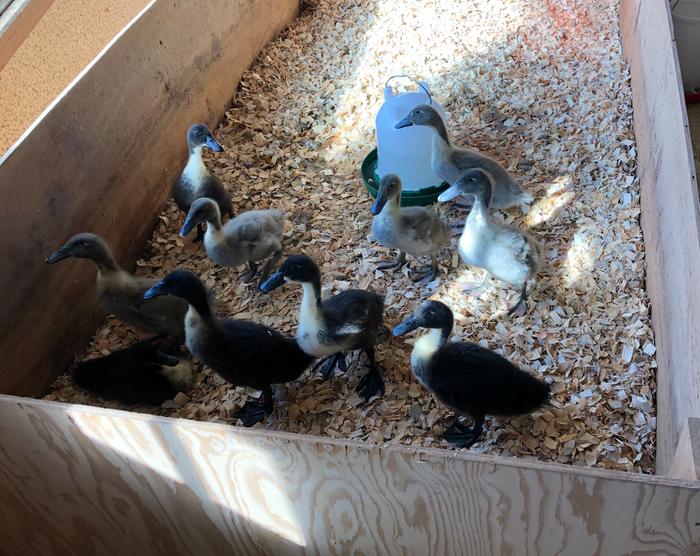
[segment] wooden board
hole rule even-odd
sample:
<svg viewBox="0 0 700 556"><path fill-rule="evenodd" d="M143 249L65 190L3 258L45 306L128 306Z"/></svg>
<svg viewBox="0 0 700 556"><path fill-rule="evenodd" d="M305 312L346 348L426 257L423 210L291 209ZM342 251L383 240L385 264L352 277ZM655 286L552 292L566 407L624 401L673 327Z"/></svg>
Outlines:
<svg viewBox="0 0 700 556"><path fill-rule="evenodd" d="M222 116L241 75L264 45L298 14L297 0L193 0L172 2L157 0L126 28L0 162L0 182L3 192L0 214L4 232L0 235L0 294L4 300L0 307L0 361L0 392L37 395L72 358L95 329L94 268L86 261L68 261L49 268L43 259L75 232L90 231L106 236L124 267L131 267L152 227L186 156L186 129L197 120L213 126Z"/></svg>
<svg viewBox="0 0 700 556"><path fill-rule="evenodd" d="M54 0L0 0L0 71L4 67L47 10L52 5Z"/></svg>
<svg viewBox="0 0 700 556"><path fill-rule="evenodd" d="M624 0L621 4L621 34L625 55L630 64L634 109L634 125L638 148L638 172L641 184L642 223L646 248L647 266L647 287L652 307L652 320L656 340L658 369L657 416L657 474L669 474L682 430L690 417L700 417L700 297L700 206L678 63L673 42L669 3L662 1Z"/></svg>
<svg viewBox="0 0 700 556"><path fill-rule="evenodd" d="M700 554L700 484L546 464L397 446L382 448L362 444L141 415L109 410L0 396L0 551L17 556L28 554L290 554L468 554L472 556L502 554L554 555Z"/></svg>

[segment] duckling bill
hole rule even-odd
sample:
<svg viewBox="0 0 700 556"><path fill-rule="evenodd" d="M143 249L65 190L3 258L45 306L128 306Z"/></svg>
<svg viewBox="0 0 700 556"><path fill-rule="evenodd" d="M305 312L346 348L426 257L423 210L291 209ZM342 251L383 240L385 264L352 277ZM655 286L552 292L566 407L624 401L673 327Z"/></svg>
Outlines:
<svg viewBox="0 0 700 556"><path fill-rule="evenodd" d="M401 336L419 328L425 328L430 331L415 343L410 359L412 371L419 383L429 390L444 404L457 413L470 415L475 421L471 429L456 421L444 434L445 440L460 447L469 448L479 439L483 431L485 415L509 416L522 415L536 410L548 401L550 394L550 386L514 365L498 354L476 344L465 342L449 342L454 320L452 312L446 305L438 301L425 301L414 313L393 329L393 336Z"/></svg>
<svg viewBox="0 0 700 556"><path fill-rule="evenodd" d="M207 290L199 278L190 272L181 269L171 273L144 293L144 299L151 299L166 295L171 295L186 301L189 305L185 321L186 346L193 355L230 383L237 386L246 386L262 391L262 401L249 401L235 414L246 426L251 426L273 412L274 403L271 385L289 382L298 378L312 362L314 358L303 351L295 341L266 326L248 321L216 318L212 311Z"/></svg>
<svg viewBox="0 0 700 556"><path fill-rule="evenodd" d="M321 299L321 277L319 268L310 257L303 255L289 256L279 270L260 286L261 291L268 293L288 282L300 283L304 291L296 336L298 344L306 353L315 357L325 357L312 370L321 368L324 378L330 378L336 366L343 371L347 370L345 353L354 350L363 350L369 361L369 372L359 381L357 392L367 401L373 396L384 393L384 383L375 361L374 346L377 340L378 332L382 325L383 300L377 293L356 289L346 290L325 299Z"/></svg>

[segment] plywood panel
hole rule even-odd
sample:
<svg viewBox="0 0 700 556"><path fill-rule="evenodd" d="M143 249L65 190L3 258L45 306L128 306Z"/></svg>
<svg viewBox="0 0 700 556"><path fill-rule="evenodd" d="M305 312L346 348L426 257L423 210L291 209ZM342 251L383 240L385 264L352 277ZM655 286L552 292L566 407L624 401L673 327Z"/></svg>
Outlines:
<svg viewBox="0 0 700 556"><path fill-rule="evenodd" d="M502 554L551 555L700 554L700 484L631 475L403 447L379 448L363 444L260 431L1 396L0 409L0 548L10 554L241 554L468 554L472 556Z"/></svg>
<svg viewBox="0 0 700 556"><path fill-rule="evenodd" d="M130 267L149 233L186 156L185 136L187 127L196 120L213 125L221 118L241 75L264 44L298 14L298 0L157 0L135 20L38 122L28 135L0 163L0 187L2 191L0 249L0 330L0 392L36 395L65 366L94 329L94 271L89 262L68 262L48 268L43 258L71 235L82 230L104 234L125 266Z"/></svg>
<svg viewBox="0 0 700 556"><path fill-rule="evenodd" d="M621 33L625 55L630 64L634 109L634 125L638 146L638 169L641 185L642 222L647 258L647 286L652 308L652 322L656 337L658 370L657 417L657 473L666 474L670 472L682 430L690 417L700 417L700 299L700 206L681 83L673 39L668 3L663 1L623 0L621 7Z"/></svg>

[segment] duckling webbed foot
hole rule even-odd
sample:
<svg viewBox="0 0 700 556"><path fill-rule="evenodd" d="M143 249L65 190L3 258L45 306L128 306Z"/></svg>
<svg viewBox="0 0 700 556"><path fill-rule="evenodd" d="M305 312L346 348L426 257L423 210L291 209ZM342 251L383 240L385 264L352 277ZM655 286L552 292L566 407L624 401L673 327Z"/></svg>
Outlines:
<svg viewBox="0 0 700 556"><path fill-rule="evenodd" d="M369 360L369 372L361 378L356 388L356 390L366 403L375 395L384 395L385 391L385 387L383 379L378 370L375 359L374 347L365 349L365 352Z"/></svg>
<svg viewBox="0 0 700 556"><path fill-rule="evenodd" d="M249 264L250 269L241 275L241 279L245 284L252 282L257 274L258 270L258 265L252 261L250 261Z"/></svg>
<svg viewBox="0 0 700 556"><path fill-rule="evenodd" d="M406 263L406 253L402 251L399 251L399 256L393 261L384 261L377 264L376 267L379 270L387 270L394 269L394 271L397 271L403 267Z"/></svg>
<svg viewBox="0 0 700 556"><path fill-rule="evenodd" d="M521 294L519 299L517 303L513 306L509 308L508 313L509 316L514 316L518 317L523 316L527 313L528 309L526 301L527 297L527 283L521 287Z"/></svg>
<svg viewBox="0 0 700 556"><path fill-rule="evenodd" d="M268 413L266 409L266 405L264 401L257 401L247 400L239 411L234 414L234 417L241 420L244 426L250 427L263 420Z"/></svg>
<svg viewBox="0 0 700 556"><path fill-rule="evenodd" d="M365 402L369 401L374 396L384 395L385 391L385 385L383 379L380 374L376 369L372 369L361 378L356 388L356 392L362 397Z"/></svg>
<svg viewBox="0 0 700 556"><path fill-rule="evenodd" d="M345 353L337 353L320 360L312 369L312 373L319 371L323 380L328 380L334 376L336 367L342 372L347 372L347 365Z"/></svg>
<svg viewBox="0 0 700 556"><path fill-rule="evenodd" d="M484 430L484 415L477 415L474 419L474 425L470 428L464 425L457 420L449 426L442 436L448 443L453 444L458 448L471 448L481 435Z"/></svg>
<svg viewBox="0 0 700 556"><path fill-rule="evenodd" d="M438 273L438 267L437 260L434 256L431 259L431 265L425 270L421 272L414 272L411 278L413 282L429 282L434 281Z"/></svg>

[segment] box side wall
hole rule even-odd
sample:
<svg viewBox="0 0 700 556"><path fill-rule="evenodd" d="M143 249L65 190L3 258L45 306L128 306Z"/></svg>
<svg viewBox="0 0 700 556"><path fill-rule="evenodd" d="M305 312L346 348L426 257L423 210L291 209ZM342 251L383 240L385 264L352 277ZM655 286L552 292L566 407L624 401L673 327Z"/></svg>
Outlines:
<svg viewBox="0 0 700 556"><path fill-rule="evenodd" d="M213 126L221 119L242 74L265 44L298 15L298 0L249 0L238 2L222 0L195 0L169 2L158 0L127 28L43 116L0 164L0 188L2 192L0 248L0 292L4 300L0 307L0 362L0 392L38 395L58 371L66 366L96 327L97 319L94 297L95 270L89 262L72 260L48 267L43 259L75 232L90 231L105 236L123 267L131 268L154 223L187 154L186 129L197 120Z"/></svg>
<svg viewBox="0 0 700 556"><path fill-rule="evenodd" d="M38 553L123 554L126 545L135 554L226 554L234 545L238 554L362 553L405 554L540 554L575 553L580 555L645 553L693 554L700 546L700 529L695 524L700 513L700 486L685 482L440 451L412 449L399 446L387 448L287 434L259 432L218 425L2 396L0 400L0 540L9 553L18 555Z"/></svg>
<svg viewBox="0 0 700 556"><path fill-rule="evenodd" d="M652 309L652 322L656 339L658 368L657 375L657 474L668 474L673 466L674 453L690 453L676 448L690 417L700 417L700 298L700 214L697 186L681 81L673 38L668 1L623 0L621 7L621 35L625 56L630 64L634 111L634 125L638 148L638 172L641 190L642 222L646 251L647 287Z"/></svg>

